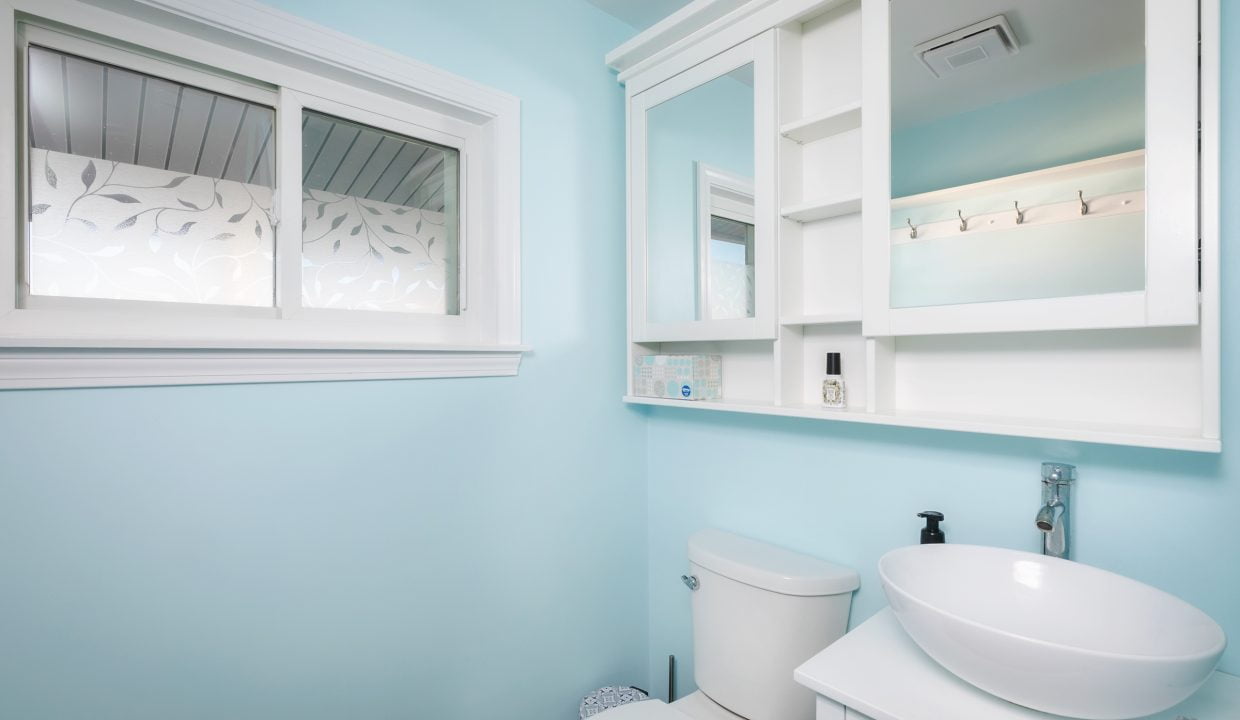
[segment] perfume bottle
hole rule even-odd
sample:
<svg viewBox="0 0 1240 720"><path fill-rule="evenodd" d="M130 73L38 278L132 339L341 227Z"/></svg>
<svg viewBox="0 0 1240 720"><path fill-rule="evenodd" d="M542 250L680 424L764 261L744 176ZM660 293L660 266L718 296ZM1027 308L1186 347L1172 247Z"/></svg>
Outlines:
<svg viewBox="0 0 1240 720"><path fill-rule="evenodd" d="M837 352L827 353L826 368L826 376L823 381L822 392L822 399L824 407L833 408L846 408L845 382L842 376L841 355Z"/></svg>

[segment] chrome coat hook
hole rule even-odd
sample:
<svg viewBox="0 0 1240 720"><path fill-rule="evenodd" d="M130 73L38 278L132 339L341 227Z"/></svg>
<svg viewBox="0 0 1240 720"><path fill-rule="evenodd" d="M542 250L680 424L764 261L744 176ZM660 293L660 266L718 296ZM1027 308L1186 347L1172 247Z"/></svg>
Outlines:
<svg viewBox="0 0 1240 720"><path fill-rule="evenodd" d="M963 232L967 231L967 222L963 216L962 211L958 210L958 217L960 220L960 231Z"/></svg>
<svg viewBox="0 0 1240 720"><path fill-rule="evenodd" d="M910 229L909 236L910 239L917 239L918 235L916 227L911 223L911 218L907 218L906 221Z"/></svg>
<svg viewBox="0 0 1240 720"><path fill-rule="evenodd" d="M1078 197L1080 204L1080 214L1083 216L1088 214L1089 210L1088 204L1084 201L1083 196L1083 191L1078 190Z"/></svg>
<svg viewBox="0 0 1240 720"><path fill-rule="evenodd" d="M1016 214L1016 224L1023 224L1025 217L1025 212L1019 208L1019 204L1018 201L1014 201L1014 205Z"/></svg>

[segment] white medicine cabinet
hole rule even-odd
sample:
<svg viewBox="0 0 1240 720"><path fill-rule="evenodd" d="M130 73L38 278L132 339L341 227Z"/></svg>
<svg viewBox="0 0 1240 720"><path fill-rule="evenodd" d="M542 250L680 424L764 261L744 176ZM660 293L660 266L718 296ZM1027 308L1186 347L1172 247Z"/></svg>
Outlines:
<svg viewBox="0 0 1240 720"><path fill-rule="evenodd" d="M775 337L774 266L774 41L771 33L763 33L634 95L630 100L630 149L632 321L634 338L643 341L757 339Z"/></svg>
<svg viewBox="0 0 1240 720"><path fill-rule="evenodd" d="M963 3L958 0L892 0L864 3L866 132L863 152L865 167L891 169L865 175L865 333L883 335L1194 325L1198 323L1197 230L1197 15L1194 6L1173 0L1098 0L1083 5L1072 0L1012 0L1002 3ZM978 17L988 4L996 14Z"/></svg>
<svg viewBox="0 0 1240 720"><path fill-rule="evenodd" d="M1208 452L1219 452L1218 139L1218 0L1097 0L699 0L616 49L606 59L627 89L629 166L629 361L651 354L710 354L722 357L723 398L691 401L627 396L629 403ZM823 408L821 393L827 354L839 352L847 394L845 408Z"/></svg>

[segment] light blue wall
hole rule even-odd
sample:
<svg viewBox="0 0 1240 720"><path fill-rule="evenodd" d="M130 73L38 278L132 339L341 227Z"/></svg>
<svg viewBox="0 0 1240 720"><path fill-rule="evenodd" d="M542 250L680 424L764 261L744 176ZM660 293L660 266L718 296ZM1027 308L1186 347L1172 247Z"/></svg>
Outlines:
<svg viewBox="0 0 1240 720"><path fill-rule="evenodd" d="M647 110L648 206L648 319L654 323L690 322L698 318L697 226L697 163L753 179L754 151L754 87L726 74Z"/></svg>
<svg viewBox="0 0 1240 720"><path fill-rule="evenodd" d="M892 194L897 197L966 184L1142 148L1144 144L1144 66L1140 65L1093 75L1073 82L920 125L899 129L892 136Z"/></svg>
<svg viewBox="0 0 1240 720"><path fill-rule="evenodd" d="M1240 509L1240 386L1233 372L1223 372L1223 438L1230 449L1221 456L878 427L664 409L649 410L650 633L651 683L662 693L668 653L679 657L681 692L693 689L689 597L679 578L686 566L685 543L691 532L703 527L722 527L858 568L862 579L851 619L855 626L886 604L875 569L878 558L892 547L918 542L918 510L942 509L949 542L988 544L1034 550L1039 546L1032 518L1039 505L1039 462L1058 459L1079 465L1081 477L1075 492L1076 559L1140 579L1181 596L1216 618L1233 640L1220 669L1240 674L1240 564L1237 560L1236 512ZM1223 199L1240 191L1240 64L1240 6L1223 3ZM1240 206L1223 200L1224 369L1240 363L1240 255L1230 252L1240 240Z"/></svg>
<svg viewBox="0 0 1240 720"><path fill-rule="evenodd" d="M644 422L619 405L624 379L624 290L623 94L601 58L632 31L578 0L282 1L282 6L327 25L518 95L523 99L523 192L524 340L534 347L517 378L0 393L0 718L44 720L437 718L576 718L579 697L591 688L646 676Z"/></svg>

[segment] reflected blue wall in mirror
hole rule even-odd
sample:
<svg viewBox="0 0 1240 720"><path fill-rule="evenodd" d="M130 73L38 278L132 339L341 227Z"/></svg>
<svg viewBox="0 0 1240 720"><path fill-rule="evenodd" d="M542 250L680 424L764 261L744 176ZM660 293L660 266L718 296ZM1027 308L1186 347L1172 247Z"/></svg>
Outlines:
<svg viewBox="0 0 1240 720"><path fill-rule="evenodd" d="M647 320L652 323L690 322L698 319L696 199L696 163L701 163L752 179L754 162L754 95L751 64L710 81L647 111L647 283Z"/></svg>
<svg viewBox="0 0 1240 720"><path fill-rule="evenodd" d="M1091 76L1005 102L1001 102L920 125L892 130L892 198L947 188L1144 148L1144 65L1137 65Z"/></svg>

